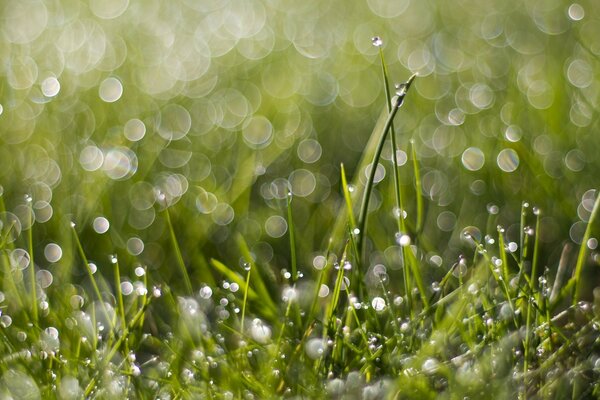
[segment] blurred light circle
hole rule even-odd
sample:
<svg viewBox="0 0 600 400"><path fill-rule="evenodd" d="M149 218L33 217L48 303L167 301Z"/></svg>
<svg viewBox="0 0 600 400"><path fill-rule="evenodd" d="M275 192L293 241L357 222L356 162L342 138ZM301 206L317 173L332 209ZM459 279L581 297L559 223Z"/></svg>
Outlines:
<svg viewBox="0 0 600 400"><path fill-rule="evenodd" d="M124 135L128 140L133 142L141 140L145 135L146 131L146 127L143 121L136 119L131 119L125 123L124 128Z"/></svg>
<svg viewBox="0 0 600 400"><path fill-rule="evenodd" d="M167 140L178 140L187 135L191 127L191 117L188 111L183 107L177 104L169 104L161 110L160 119L160 123L158 128L158 132L160 136Z"/></svg>
<svg viewBox="0 0 600 400"><path fill-rule="evenodd" d="M36 272L36 280L40 287L44 289L48 288L52 284L53 280L53 276L51 272L47 270L40 270Z"/></svg>
<svg viewBox="0 0 600 400"><path fill-rule="evenodd" d="M0 17L0 27L4 37L9 43L22 44L30 43L40 36L47 26L48 22L48 12L46 6L43 1L29 0L19 0L17 1L7 1L2 3L2 17Z"/></svg>
<svg viewBox="0 0 600 400"><path fill-rule="evenodd" d="M497 155L497 164L500 169L505 172L511 172L515 171L518 167L520 161L518 155L515 150L511 149L504 149Z"/></svg>
<svg viewBox="0 0 600 400"><path fill-rule="evenodd" d="M311 194L315 190L316 184L316 179L313 173L305 169L297 169L291 173L289 177L289 181L291 186L291 190L294 195L301 197L305 197Z"/></svg>
<svg viewBox="0 0 600 400"><path fill-rule="evenodd" d="M483 152L479 148L475 147L468 147L463 153L461 158L463 166L468 170L472 171L476 171L482 168L485 162L485 156Z"/></svg>
<svg viewBox="0 0 600 400"><path fill-rule="evenodd" d="M94 219L93 223L93 227L94 231L100 234L106 233L108 231L110 224L108 220L104 217L98 217Z"/></svg>
<svg viewBox="0 0 600 400"><path fill-rule="evenodd" d="M25 250L20 248L16 248L10 252L10 263L11 267L16 269L23 270L27 268L30 264L30 257L29 253Z"/></svg>
<svg viewBox="0 0 600 400"><path fill-rule="evenodd" d="M21 234L22 226L21 222L18 217L14 214L10 212L0 212L0 236L5 243L11 243L15 241Z"/></svg>
<svg viewBox="0 0 600 400"><path fill-rule="evenodd" d="M118 147L110 150L106 153L102 167L102 168L108 177L114 180L126 179L133 175L137 171L138 163L137 157L134 152L127 148L123 147Z"/></svg>
<svg viewBox="0 0 600 400"><path fill-rule="evenodd" d="M132 283L128 281L125 281L121 283L120 288L123 295L127 296L133 293L134 287Z"/></svg>
<svg viewBox="0 0 600 400"><path fill-rule="evenodd" d="M57 95L59 93L60 89L60 84L56 77L48 77L42 82L41 86L41 90L45 97L53 97Z"/></svg>
<svg viewBox="0 0 600 400"><path fill-rule="evenodd" d="M408 7L411 1L407 0L396 0L392 1L386 0L367 0L367 3L371 11L378 16L384 18L393 18L398 16L402 14Z"/></svg>
<svg viewBox="0 0 600 400"><path fill-rule="evenodd" d="M223 225L221 226L227 225L233 221L235 214L234 210L229 204L225 203L218 203L211 215L213 221L218 225Z"/></svg>
<svg viewBox="0 0 600 400"><path fill-rule="evenodd" d="M23 56L19 55L15 55L10 59L5 68L7 69L6 74L6 78L9 84L13 89L20 90L29 89L36 81L38 77L38 65L34 59L26 55Z"/></svg>
<svg viewBox="0 0 600 400"><path fill-rule="evenodd" d="M53 263L58 262L62 257L62 253L63 255L62 249L58 244L54 243L50 243L45 246L44 251L44 255L47 261L51 263Z"/></svg>
<svg viewBox="0 0 600 400"><path fill-rule="evenodd" d="M507 140L511 142L517 142L521 139L522 135L522 131L520 127L516 125L509 125L505 130L504 135Z"/></svg>
<svg viewBox="0 0 600 400"><path fill-rule="evenodd" d="M274 238L278 238L283 236L286 232L288 227L287 222L282 216L275 215L268 218L265 223L265 230L268 235Z"/></svg>
<svg viewBox="0 0 600 400"><path fill-rule="evenodd" d="M494 99L494 93L488 85L480 83L472 86L469 90L469 96L471 101L477 108L481 109L485 109L489 108L493 105Z"/></svg>
<svg viewBox="0 0 600 400"><path fill-rule="evenodd" d="M439 229L445 232L451 232L455 228L457 219L455 214L450 211L443 211L438 215L437 220L437 225Z"/></svg>
<svg viewBox="0 0 600 400"><path fill-rule="evenodd" d="M572 241L578 245L582 243L583 238L587 224L588 223L581 221L577 221L579 222L576 222L571 226L569 231L569 235Z"/></svg>
<svg viewBox="0 0 600 400"><path fill-rule="evenodd" d="M380 182L384 179L386 174L386 170L384 166L380 163L378 163L375 171L373 183L378 183ZM364 170L364 175L366 179L370 179L369 178L372 172L372 167L373 167L372 163L366 166Z"/></svg>
<svg viewBox="0 0 600 400"><path fill-rule="evenodd" d="M527 96L528 100L532 106L538 109L546 109L550 107L553 103L554 97L554 92L552 87L549 83L544 80L537 80L532 82L527 90Z"/></svg>
<svg viewBox="0 0 600 400"><path fill-rule="evenodd" d="M579 88L583 88L587 87L591 85L594 79L594 73L593 69L590 64L585 61L581 59L577 59L572 61L569 65L567 69L567 76L570 83Z"/></svg>
<svg viewBox="0 0 600 400"><path fill-rule="evenodd" d="M162 165L169 168L179 168L185 166L189 162L192 157L192 150L191 152L192 145L191 141L186 137L176 141L172 141L168 146L161 150L158 157Z"/></svg>
<svg viewBox="0 0 600 400"><path fill-rule="evenodd" d="M578 3L574 3L569 6L568 11L568 17L574 21L578 21L582 20L585 16L585 11L583 7L579 4Z"/></svg>
<svg viewBox="0 0 600 400"><path fill-rule="evenodd" d="M290 181L283 178L276 178L270 185L269 189L271 194L273 198L280 199L285 199L291 191L291 186Z"/></svg>
<svg viewBox="0 0 600 400"><path fill-rule="evenodd" d="M581 171L585 167L586 161L585 154L581 151L577 149L572 149L566 154L564 162L568 169L572 171L577 172Z"/></svg>
<svg viewBox="0 0 600 400"><path fill-rule="evenodd" d="M135 209L139 210L143 210L150 209L155 203L156 199L154 193L154 187L148 182L141 181L133 184L130 188L129 193L129 197L130 203Z"/></svg>
<svg viewBox="0 0 600 400"><path fill-rule="evenodd" d="M218 203L216 196L212 193L208 192L201 188L200 189L200 193L197 195L195 203L198 211L204 214L208 214L212 213L215 209Z"/></svg>
<svg viewBox="0 0 600 400"><path fill-rule="evenodd" d="M297 152L298 157L305 163L313 163L319 160L322 154L322 148L320 144L317 140L311 139L305 139L298 145Z"/></svg>
<svg viewBox="0 0 600 400"><path fill-rule="evenodd" d="M53 214L53 208L49 202L43 200L41 201L37 201L33 206L35 216L35 220L40 223L44 223L50 220Z"/></svg>
<svg viewBox="0 0 600 400"><path fill-rule="evenodd" d="M122 84L120 80L114 77L109 77L102 81L99 87L99 96L104 102L110 103L118 101L121 97L123 93L123 88Z"/></svg>
<svg viewBox="0 0 600 400"><path fill-rule="evenodd" d="M591 213L593 209L594 204L596 200L596 196L597 194L595 189L589 189L583 194L581 203L582 205L585 209L586 210Z"/></svg>
<svg viewBox="0 0 600 400"><path fill-rule="evenodd" d="M130 254L136 256L142 253L144 249L144 243L140 238L136 237L132 237L130 238L129 238L126 244L127 250Z"/></svg>
<svg viewBox="0 0 600 400"><path fill-rule="evenodd" d="M265 147L271 140L273 133L273 127L270 121L266 118L259 115L251 118L245 125L242 132L245 141L251 148L258 148Z"/></svg>
<svg viewBox="0 0 600 400"><path fill-rule="evenodd" d="M140 210L134 208L130 210L128 217L128 224L135 229L142 230L146 229L154 222L156 215L154 208L151 208Z"/></svg>
<svg viewBox="0 0 600 400"><path fill-rule="evenodd" d="M129 0L90 0L89 3L90 8L94 15L100 18L105 19L112 19L118 17L124 13L127 8L129 4Z"/></svg>
<svg viewBox="0 0 600 400"><path fill-rule="evenodd" d="M87 171L94 171L99 169L102 165L104 161L104 155L102 151L96 146L91 145L87 146L80 152L79 161L83 169Z"/></svg>

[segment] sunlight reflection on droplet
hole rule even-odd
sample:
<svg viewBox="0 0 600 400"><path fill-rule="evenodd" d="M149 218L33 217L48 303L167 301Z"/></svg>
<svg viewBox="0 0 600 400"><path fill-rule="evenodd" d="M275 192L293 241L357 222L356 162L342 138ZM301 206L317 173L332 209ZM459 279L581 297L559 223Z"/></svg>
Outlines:
<svg viewBox="0 0 600 400"><path fill-rule="evenodd" d="M463 166L468 170L472 171L476 171L482 168L485 162L485 156L483 152L479 148L475 147L468 147L463 153L461 158Z"/></svg>
<svg viewBox="0 0 600 400"><path fill-rule="evenodd" d="M141 120L137 119L128 120L124 126L124 134L126 138L130 141L138 141L142 139L145 135L146 131L146 126Z"/></svg>
<svg viewBox="0 0 600 400"><path fill-rule="evenodd" d="M121 81L114 77L109 77L102 82L99 87L99 95L102 100L108 103L116 102L120 99L123 93L123 87Z"/></svg>
<svg viewBox="0 0 600 400"><path fill-rule="evenodd" d="M573 21L577 21L582 20L585 16L585 11L583 7L579 4L578 3L574 3L569 6L568 11L569 18L573 20Z"/></svg>
<svg viewBox="0 0 600 400"><path fill-rule="evenodd" d="M94 219L93 223L93 227L94 231L100 234L106 233L108 230L110 225L108 220L104 217L98 217Z"/></svg>
<svg viewBox="0 0 600 400"><path fill-rule="evenodd" d="M57 95L59 93L60 89L60 84L58 80L54 77L48 77L42 82L41 86L41 90L45 97L53 97Z"/></svg>
<svg viewBox="0 0 600 400"><path fill-rule="evenodd" d="M54 263L58 261L62 258L62 253L63 255L62 249L58 244L54 243L50 243L45 246L44 251L44 255L48 262L53 263Z"/></svg>
<svg viewBox="0 0 600 400"><path fill-rule="evenodd" d="M519 164L519 157L515 150L511 149L504 149L497 155L497 164L500 169L505 172L513 172L518 168Z"/></svg>

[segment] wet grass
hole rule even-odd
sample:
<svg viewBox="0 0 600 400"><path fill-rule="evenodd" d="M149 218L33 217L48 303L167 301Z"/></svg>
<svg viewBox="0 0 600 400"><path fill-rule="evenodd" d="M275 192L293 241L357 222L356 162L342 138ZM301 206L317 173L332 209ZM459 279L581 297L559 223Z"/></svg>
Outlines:
<svg viewBox="0 0 600 400"><path fill-rule="evenodd" d="M308 398L486 398L586 398L600 395L598 296L591 302L583 293L583 272L590 262L589 248L582 245L574 262L564 250L560 264L575 265L568 281L544 266L540 250L540 222L544 211L523 201L518 222L519 242L507 241L505 228L496 225L497 207L488 207L487 231L471 226L460 231L461 255L445 269L439 255L447 244L429 240L424 225L424 208L418 159L412 145L412 185L401 187L396 152L393 123L414 76L391 99L385 65L382 73L389 104L372 134L375 146L368 146L363 158L377 166L385 144L392 144L394 178L390 189L395 211L384 215L396 221L397 232L388 237L368 233L369 198L374 192L375 167L364 182L356 177L350 183L342 164L340 194L344 200L330 231L329 245L315 256L310 271L300 269L297 252L305 234L294 224L294 196L285 193L282 212L287 223L289 270L259 262L240 233L229 253L239 256L239 265L194 254L192 249L182 249L178 241L179 205L168 205L162 192L157 193L156 210L166 229L170 278L165 279L163 271L144 266L130 256L106 255L110 262L102 274L86 255L96 243L80 240L81 228L75 221L63 221L72 240L62 244L62 257L69 257L73 270L86 271L85 276L63 278L54 284L43 270L34 268L36 224L23 228L2 209L2 310L0 336L2 381L0 394L17 398L262 398L285 397ZM392 242L393 262L383 262L374 247L378 241ZM587 245L597 218L598 196L582 238ZM412 202L415 213L406 215L403 205Z"/></svg>

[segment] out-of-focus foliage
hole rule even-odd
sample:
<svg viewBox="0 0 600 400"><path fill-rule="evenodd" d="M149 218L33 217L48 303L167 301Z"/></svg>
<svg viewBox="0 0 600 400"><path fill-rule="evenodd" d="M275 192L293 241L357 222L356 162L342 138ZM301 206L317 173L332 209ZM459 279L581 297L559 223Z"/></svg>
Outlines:
<svg viewBox="0 0 600 400"><path fill-rule="evenodd" d="M420 74L413 97L398 121L401 161L406 160L408 141L413 138L423 170L423 193L432 200L427 213L427 233L434 239L453 239L463 226L480 224L487 218L486 205L491 202L500 206L500 219L512 222L523 199L544 209L544 242L553 245L570 229L572 241L580 240L596 178L597 111L600 83L597 70L600 51L599 10L590 3L570 4L558 1L501 2L460 1L452 3L372 0L347 6L344 2L210 1L26 1L3 2L0 50L3 56L1 94L1 179L9 211L21 215L24 194L32 194L37 220L52 241L65 217L88 227L96 216L108 216L124 252L129 237L140 237L148 249L142 256L144 262L158 266L165 259L160 241L165 225L157 218L156 191L163 192L166 205L175 205L186 250L214 245L225 250L234 231L242 231L252 246L258 245L268 262L286 228L281 216L281 199L289 186L297 199L298 229L307 229L305 251L320 247L339 204L339 162L346 162L351 174L365 175L353 169L384 102L378 56L370 37L380 35L393 79L402 80L412 71ZM381 173L391 176L388 147ZM383 182L375 206L386 201ZM401 171L405 186L410 185L410 170Z"/></svg>

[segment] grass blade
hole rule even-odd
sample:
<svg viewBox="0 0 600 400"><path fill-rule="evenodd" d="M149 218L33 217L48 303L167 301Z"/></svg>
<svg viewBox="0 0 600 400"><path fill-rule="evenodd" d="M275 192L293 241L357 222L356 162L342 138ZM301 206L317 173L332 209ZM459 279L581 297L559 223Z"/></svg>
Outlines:
<svg viewBox="0 0 600 400"><path fill-rule="evenodd" d="M582 274L583 268L588 252L588 248L587 243L590 237L593 224L595 223L600 207L600 194L597 190L596 195L596 199L583 237L581 242L581 246L579 251L574 274L568 285L574 285L574 292L572 301L574 306L579 301L583 284L582 279Z"/></svg>
<svg viewBox="0 0 600 400"><path fill-rule="evenodd" d="M369 203L374 184L375 174L377 167L387 136L396 114L403 103L405 97L412 83L417 75L413 74L400 89L395 102L383 128L383 133L378 144L371 164L371 168L369 176L367 180L363 194L363 200L361 206L358 223L359 234L358 247L361 257L364 257L364 251Z"/></svg>

